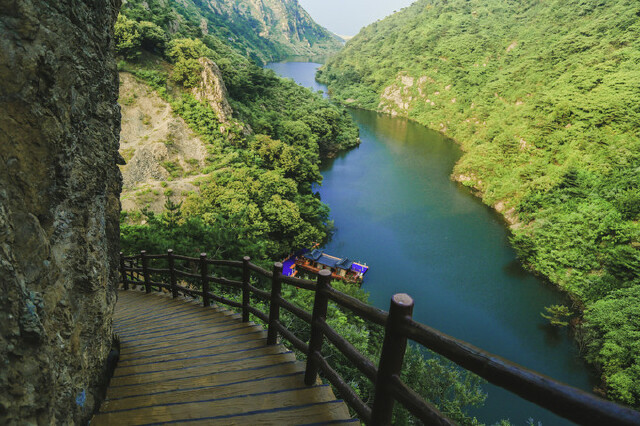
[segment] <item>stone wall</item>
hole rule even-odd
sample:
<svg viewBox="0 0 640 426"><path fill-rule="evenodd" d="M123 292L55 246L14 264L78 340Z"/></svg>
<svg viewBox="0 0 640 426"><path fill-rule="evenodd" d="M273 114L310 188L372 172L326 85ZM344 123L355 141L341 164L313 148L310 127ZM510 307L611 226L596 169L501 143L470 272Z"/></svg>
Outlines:
<svg viewBox="0 0 640 426"><path fill-rule="evenodd" d="M117 71L112 47L113 27L121 0L74 1L70 0L1 0L0 9L0 424L83 424L90 418L112 339L112 321L117 275L121 177L117 167L120 115L117 99Z"/></svg>

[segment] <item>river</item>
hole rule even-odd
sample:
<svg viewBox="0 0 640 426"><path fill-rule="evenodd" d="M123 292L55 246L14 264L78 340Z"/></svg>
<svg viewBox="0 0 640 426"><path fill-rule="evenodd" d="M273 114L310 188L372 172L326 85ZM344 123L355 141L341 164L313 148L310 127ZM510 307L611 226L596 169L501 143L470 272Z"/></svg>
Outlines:
<svg viewBox="0 0 640 426"><path fill-rule="evenodd" d="M564 296L553 287L522 269L508 241L508 230L501 216L483 204L466 189L449 178L453 167L461 153L455 142L436 132L408 120L361 110L349 110L359 128L362 145L322 165L323 183L318 189L324 202L329 205L336 229L333 239L324 248L328 253L367 263L370 267L362 287L370 293L370 303L388 311L390 295L404 291L415 299L414 318L418 321L524 366L581 389L590 390L597 382L582 360L567 330L552 328L540 315L545 306L567 302ZM513 424L524 425L531 418L544 425L571 424L566 421L493 385L485 385L488 397L484 406L470 412L487 425L508 418ZM313 78L319 64L308 62L284 62L267 66L280 74L314 90L327 90Z"/></svg>

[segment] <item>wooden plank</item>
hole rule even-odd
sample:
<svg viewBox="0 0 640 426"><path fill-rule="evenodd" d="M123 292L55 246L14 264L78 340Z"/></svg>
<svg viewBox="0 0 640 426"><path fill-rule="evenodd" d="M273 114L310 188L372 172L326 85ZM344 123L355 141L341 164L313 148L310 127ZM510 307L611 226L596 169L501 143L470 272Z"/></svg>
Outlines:
<svg viewBox="0 0 640 426"><path fill-rule="evenodd" d="M318 425L343 424L358 425L359 422L343 414L344 402L335 400L299 406L281 407L270 409L259 409L233 415L219 415L211 411L205 411L205 417L196 417L201 413L186 413L184 418L171 420L178 423L187 421L189 425L237 425L254 424L264 426L273 426L309 424ZM152 424L144 420L140 423L129 422L125 416L125 424L131 425ZM97 422L94 424L110 424ZM102 414L93 418L98 419Z"/></svg>
<svg viewBox="0 0 640 426"><path fill-rule="evenodd" d="M125 315L120 316L117 312L114 318L118 325L124 327L129 327L133 326L137 329L142 329L152 327L163 323L166 319L171 319L175 320L184 317L197 317L203 314L219 317L226 315L230 316L227 312L217 309L209 307L208 308L186 305L178 305L174 304L165 308L160 308L148 311Z"/></svg>
<svg viewBox="0 0 640 426"><path fill-rule="evenodd" d="M283 349L280 345L270 346L265 346L263 341L258 339L249 341L236 343L236 341L229 345L209 347L204 345L195 345L190 348L185 345L178 348L169 349L151 354L141 354L137 357L123 361L119 361L117 368L114 373L115 377L130 373L131 368L141 368L149 365L160 364L165 366L169 363L175 363L181 359L191 359L191 365L197 365L199 358L203 358L209 355L221 360L228 358L233 359L237 356L246 355L242 352L250 351L256 354L261 354L282 353Z"/></svg>
<svg viewBox="0 0 640 426"><path fill-rule="evenodd" d="M197 330L215 327L222 323L229 323L233 322L237 324L243 324L236 319L227 317L219 317L215 318L207 317L196 317L188 323L183 323L176 321L167 322L160 325L158 324L153 328L138 330L129 330L125 332L118 330L118 334L123 341L130 340L143 340L158 335L185 332L189 332L193 330Z"/></svg>
<svg viewBox="0 0 640 426"><path fill-rule="evenodd" d="M166 404L178 401L188 402L202 399L204 395L214 395L219 398L224 398L244 395L256 389L266 392L299 387L303 386L303 371L299 371L282 375L265 377L245 380L246 381L233 382L207 387L201 387L191 390L180 390L172 392L148 395L128 397L119 399L111 400L107 399L100 408L102 412L127 409L157 404Z"/></svg>
<svg viewBox="0 0 640 426"><path fill-rule="evenodd" d="M152 295L146 295L145 297L149 299L157 299L152 303L145 303L144 300L136 300L135 304L125 309L120 309L116 308L115 315L123 321L129 321L144 314L145 315L152 315L154 312L159 313L168 309L178 311L187 311L195 307L202 309L212 310L220 312L227 311L225 309L214 306L209 308L205 308L201 305L195 302L178 299L172 299L160 296Z"/></svg>
<svg viewBox="0 0 640 426"><path fill-rule="evenodd" d="M126 351L125 356L121 356L121 360L118 365L123 367L137 362L135 360L149 359L147 358L166 354L177 353L204 347L203 343L211 347L212 353L226 351L230 348L236 347L241 348L247 345L260 345L264 346L267 342L264 339L265 333L262 329L260 333L247 335L244 339L226 339L213 343L206 336L201 342L196 340L188 340L177 344L158 347L144 348L138 348L134 346L126 346L120 349Z"/></svg>
<svg viewBox="0 0 640 426"><path fill-rule="evenodd" d="M167 301L166 304L159 305L149 308L146 305L124 312L115 311L115 318L119 321L124 323L129 322L137 322L136 320L144 316L151 317L171 313L175 313L175 317L186 314L196 314L199 312L214 312L222 314L232 314L227 310L214 307L204 307L201 305L196 305L189 303L177 301ZM147 323L137 324L143 326Z"/></svg>
<svg viewBox="0 0 640 426"><path fill-rule="evenodd" d="M235 382L251 380L259 378L279 376L304 370L304 364L288 362L283 364L267 365L260 367L230 372L223 371L194 375L186 374L179 379L163 381L161 380L150 383L145 383L129 386L116 386L110 385L107 391L107 398L112 399L140 395L146 395L161 392L169 392L207 386L212 386Z"/></svg>
<svg viewBox="0 0 640 426"><path fill-rule="evenodd" d="M221 398L211 395L196 402L185 402L177 401L170 405L157 404L142 408L119 412L105 413L98 416L92 424L121 424L125 422L129 424L140 424L161 422L167 419L182 420L214 417L222 419L226 417L242 417L248 413L259 411L268 413L275 417L271 411L275 410L280 411L279 418L283 419L291 413L281 409L286 408L311 406L332 401L332 396L322 387L307 388L303 387L274 391L259 391L251 394L227 398ZM332 417L324 416L328 420L333 420L335 414L330 411ZM327 404L325 408L329 407L333 404Z"/></svg>
<svg viewBox="0 0 640 426"><path fill-rule="evenodd" d="M172 346L178 346L190 342L208 342L212 344L215 340L221 344L230 344L229 340L238 337L238 342L262 338L266 332L257 327L248 327L239 329L220 330L220 333L216 334L205 329L196 334L166 336L165 338L160 337L156 339L141 342L137 341L127 342L122 342L121 348L122 354L128 354L141 353L142 350L155 349Z"/></svg>
<svg viewBox="0 0 640 426"><path fill-rule="evenodd" d="M152 326L159 322L161 323L168 319L176 319L188 316L197 316L200 310L206 310L207 313L225 314L223 311L213 308L199 308L185 304L173 304L166 307L159 307L155 309L142 311L121 316L117 314L115 319L120 327L129 327L133 326L138 327Z"/></svg>
<svg viewBox="0 0 640 426"><path fill-rule="evenodd" d="M113 386L126 386L157 381L178 379L186 375L193 376L200 376L221 371L227 372L241 371L249 368L260 367L269 364L278 364L295 361L295 356L291 353L252 354L240 355L236 354L236 358L220 360L215 356L158 364L154 364L135 367L126 370L127 372L112 378L111 382Z"/></svg>

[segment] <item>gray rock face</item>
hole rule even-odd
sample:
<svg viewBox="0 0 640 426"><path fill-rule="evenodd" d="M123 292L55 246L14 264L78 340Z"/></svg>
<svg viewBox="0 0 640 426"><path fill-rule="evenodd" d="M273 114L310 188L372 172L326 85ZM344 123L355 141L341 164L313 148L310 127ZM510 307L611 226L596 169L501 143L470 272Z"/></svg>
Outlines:
<svg viewBox="0 0 640 426"><path fill-rule="evenodd" d="M233 112L228 100L228 93L219 68L210 58L200 58L198 61L203 69L199 86L193 88L192 93L196 99L203 102L207 102L216 113L219 121L225 124L232 116Z"/></svg>
<svg viewBox="0 0 640 426"><path fill-rule="evenodd" d="M2 0L0 4L0 424L84 424L91 416L95 403L96 391L112 341L112 315L116 297L121 177L117 166L120 114L117 102L117 72L112 50L113 26L121 0L94 0L90 2L30 0Z"/></svg>

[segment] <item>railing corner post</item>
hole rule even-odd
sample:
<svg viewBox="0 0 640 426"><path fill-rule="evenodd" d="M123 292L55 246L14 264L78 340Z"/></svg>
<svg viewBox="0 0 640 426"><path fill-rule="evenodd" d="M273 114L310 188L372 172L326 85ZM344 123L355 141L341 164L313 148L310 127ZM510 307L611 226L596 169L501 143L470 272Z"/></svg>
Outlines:
<svg viewBox="0 0 640 426"><path fill-rule="evenodd" d="M141 250L140 254L141 256L141 260L143 272L143 277L145 289L145 291L147 294L151 293L151 288L150 279L148 271L148 259L146 256L146 252L145 250Z"/></svg>
<svg viewBox="0 0 640 426"><path fill-rule="evenodd" d="M206 307L210 306L209 291L208 269L207 264L207 253L200 253L200 266L201 282L202 290L203 306Z"/></svg>
<svg viewBox="0 0 640 426"><path fill-rule="evenodd" d="M399 293L392 296L390 304L389 314L385 328L385 332L379 366L375 384L375 392L372 410L372 418L375 424L385 425L391 424L393 408L395 400L391 392L393 376L400 376L407 343L407 337L397 331L406 319L412 317L414 301L408 294Z"/></svg>
<svg viewBox="0 0 640 426"><path fill-rule="evenodd" d="M309 351L307 355L307 360L304 381L307 386L311 386L315 384L319 367L315 357L322 356L321 352L324 336L322 326L326 321L328 298L326 291L330 284L331 278L331 271L324 269L319 272L317 281L311 325L311 335L309 345Z"/></svg>
<svg viewBox="0 0 640 426"><path fill-rule="evenodd" d="M177 277L175 267L175 261L174 254L172 249L168 249L167 252L169 268L170 276L170 283L172 295L173 299L178 297L177 281Z"/></svg>
<svg viewBox="0 0 640 426"><path fill-rule="evenodd" d="M267 345L275 345L277 342L277 324L279 321L279 312L281 288L281 278L283 267L282 263L278 262L275 262L273 268L272 284L270 301L269 318L267 341Z"/></svg>
<svg viewBox="0 0 640 426"><path fill-rule="evenodd" d="M129 284L126 276L125 265L124 256L123 252L120 252L120 260L119 258L120 264L120 268L121 278L124 290L128 290L129 288Z"/></svg>
<svg viewBox="0 0 640 426"><path fill-rule="evenodd" d="M242 322L249 322L250 288L249 290L250 280L250 271L249 267L250 257L245 255L243 258L242 291Z"/></svg>

